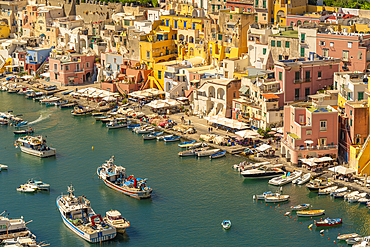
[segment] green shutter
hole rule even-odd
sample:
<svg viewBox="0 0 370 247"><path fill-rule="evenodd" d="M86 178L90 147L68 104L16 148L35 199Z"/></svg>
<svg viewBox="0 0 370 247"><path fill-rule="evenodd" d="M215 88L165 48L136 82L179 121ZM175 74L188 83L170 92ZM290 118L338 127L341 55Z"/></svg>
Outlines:
<svg viewBox="0 0 370 247"><path fill-rule="evenodd" d="M301 40L304 41L305 41L305 34L303 32L301 35Z"/></svg>
<svg viewBox="0 0 370 247"><path fill-rule="evenodd" d="M266 48L263 48L263 55L267 54L266 53Z"/></svg>
<svg viewBox="0 0 370 247"><path fill-rule="evenodd" d="M271 47L275 47L275 40L271 40Z"/></svg>
<svg viewBox="0 0 370 247"><path fill-rule="evenodd" d="M281 41L277 41L277 47L281 47Z"/></svg>
<svg viewBox="0 0 370 247"><path fill-rule="evenodd" d="M279 72L279 80L282 80L282 72Z"/></svg>
<svg viewBox="0 0 370 247"><path fill-rule="evenodd" d="M290 42L289 41L285 41L285 47L288 48L290 47Z"/></svg>
<svg viewBox="0 0 370 247"><path fill-rule="evenodd" d="M305 48L303 47L301 47L301 57L304 57L305 55Z"/></svg>

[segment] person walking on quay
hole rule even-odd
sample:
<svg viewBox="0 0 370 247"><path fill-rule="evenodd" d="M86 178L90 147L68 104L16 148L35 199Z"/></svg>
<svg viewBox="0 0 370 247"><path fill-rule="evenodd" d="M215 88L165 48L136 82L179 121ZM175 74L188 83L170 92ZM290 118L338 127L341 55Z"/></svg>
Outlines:
<svg viewBox="0 0 370 247"><path fill-rule="evenodd" d="M210 134L210 129L211 129L209 126L208 131Z"/></svg>
<svg viewBox="0 0 370 247"><path fill-rule="evenodd" d="M189 125L191 125L191 120L189 120Z"/></svg>

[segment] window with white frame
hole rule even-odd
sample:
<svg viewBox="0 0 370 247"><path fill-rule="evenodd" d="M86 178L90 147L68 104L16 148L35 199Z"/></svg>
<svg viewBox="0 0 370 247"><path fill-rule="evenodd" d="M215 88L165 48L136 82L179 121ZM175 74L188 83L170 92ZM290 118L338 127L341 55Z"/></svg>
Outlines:
<svg viewBox="0 0 370 247"><path fill-rule="evenodd" d="M334 42L330 42L330 47L334 47Z"/></svg>
<svg viewBox="0 0 370 247"><path fill-rule="evenodd" d="M319 45L321 46L325 46L325 41L319 41Z"/></svg>
<svg viewBox="0 0 370 247"><path fill-rule="evenodd" d="M326 120L322 120L321 122L320 120L320 131L327 131L327 121Z"/></svg>
<svg viewBox="0 0 370 247"><path fill-rule="evenodd" d="M348 48L352 48L352 42L348 42L347 45Z"/></svg>

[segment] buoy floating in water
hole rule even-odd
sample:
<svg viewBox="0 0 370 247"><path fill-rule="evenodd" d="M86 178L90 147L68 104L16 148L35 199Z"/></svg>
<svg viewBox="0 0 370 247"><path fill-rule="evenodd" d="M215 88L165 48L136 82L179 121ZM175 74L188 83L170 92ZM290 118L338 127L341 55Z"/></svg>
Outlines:
<svg viewBox="0 0 370 247"><path fill-rule="evenodd" d="M92 151L94 148L94 146L92 146Z"/></svg>
<svg viewBox="0 0 370 247"><path fill-rule="evenodd" d="M256 199L254 194L253 196L253 200L255 200Z"/></svg>
<svg viewBox="0 0 370 247"><path fill-rule="evenodd" d="M320 234L323 234L324 232L324 230L322 230L321 229Z"/></svg>

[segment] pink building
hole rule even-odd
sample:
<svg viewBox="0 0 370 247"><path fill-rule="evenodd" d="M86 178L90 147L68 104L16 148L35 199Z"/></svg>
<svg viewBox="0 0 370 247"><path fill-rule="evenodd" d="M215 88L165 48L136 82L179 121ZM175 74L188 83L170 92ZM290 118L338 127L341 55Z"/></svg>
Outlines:
<svg viewBox="0 0 370 247"><path fill-rule="evenodd" d="M72 53L68 55L58 55L57 57L49 59L50 81L53 83L61 85L76 85L86 83L91 83L94 72L94 65L95 55L89 55Z"/></svg>
<svg viewBox="0 0 370 247"><path fill-rule="evenodd" d="M294 26L300 26L300 25L314 22L319 24L320 22L320 16L306 15L289 15L288 13L286 20L287 25Z"/></svg>
<svg viewBox="0 0 370 247"><path fill-rule="evenodd" d="M347 33L337 32L330 33L317 33L316 40L316 53L321 56L326 57L331 57L338 58L342 60L341 67L341 71L359 71L364 72L368 69L370 69L370 34Z"/></svg>
<svg viewBox="0 0 370 247"><path fill-rule="evenodd" d="M330 59L314 58L312 54L311 59L294 59L276 62L274 67L275 73L275 78L280 84L280 88L284 93L283 100L285 103L289 102L305 100L308 98L308 95L316 94L317 91L333 84L334 72L338 72L340 69L340 59Z"/></svg>
<svg viewBox="0 0 370 247"><path fill-rule="evenodd" d="M295 103L284 107L284 131L281 149L282 156L288 158L286 159L296 165L299 159L316 157L329 156L336 160L338 153L338 112L332 107L316 109L310 103L304 102L306 103Z"/></svg>

